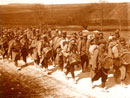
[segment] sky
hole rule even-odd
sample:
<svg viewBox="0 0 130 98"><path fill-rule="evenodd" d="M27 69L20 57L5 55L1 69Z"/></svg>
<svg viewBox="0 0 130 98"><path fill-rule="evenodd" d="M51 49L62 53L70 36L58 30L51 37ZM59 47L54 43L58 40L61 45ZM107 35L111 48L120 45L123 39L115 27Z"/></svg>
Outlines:
<svg viewBox="0 0 130 98"><path fill-rule="evenodd" d="M101 0L0 0L0 5L14 3L36 3L49 4L71 4L84 3L97 3L101 1ZM116 2L130 2L130 0L102 0L103 1L115 3Z"/></svg>

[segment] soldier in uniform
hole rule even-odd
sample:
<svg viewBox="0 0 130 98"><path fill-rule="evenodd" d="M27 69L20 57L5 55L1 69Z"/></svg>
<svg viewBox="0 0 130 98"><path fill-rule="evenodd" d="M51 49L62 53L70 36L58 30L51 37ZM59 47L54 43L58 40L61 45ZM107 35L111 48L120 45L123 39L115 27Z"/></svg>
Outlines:
<svg viewBox="0 0 130 98"><path fill-rule="evenodd" d="M12 62L12 49L11 48L14 41L14 35L10 41L9 40L8 46L9 44L8 51L8 55L11 59ZM9 60L9 62L10 62L10 61Z"/></svg>
<svg viewBox="0 0 130 98"><path fill-rule="evenodd" d="M105 48L106 48L105 43L104 45L103 43L99 45L98 49L99 53L98 52L98 56L97 60L98 58L97 63L98 66L96 67L98 67L96 72L94 76L93 76L91 80L92 82L92 83L100 78L101 78L101 83L102 81L101 87L103 87L104 89L108 75L109 67L108 68L104 67L104 64L107 62L104 62L107 55L107 52ZM94 87L94 86L93 85L93 87Z"/></svg>
<svg viewBox="0 0 130 98"><path fill-rule="evenodd" d="M47 53L49 48L49 43L46 35L42 35L41 38L38 43L38 53L40 60L40 62L42 69L44 66L47 71L48 69L48 59L49 59L51 58L47 57Z"/></svg>
<svg viewBox="0 0 130 98"><path fill-rule="evenodd" d="M32 53L33 57L35 66L39 65L40 60L38 55L38 51L37 42L39 41L39 37L41 36L37 35L36 38L35 36L31 44L31 48L33 49L33 55Z"/></svg>
<svg viewBox="0 0 130 98"><path fill-rule="evenodd" d="M96 34L95 37L92 41L91 39L89 50L90 59L89 62L89 66L91 66L91 77L93 78L97 71L98 65L97 67L98 63L97 61L99 52L98 47L98 37Z"/></svg>
<svg viewBox="0 0 130 98"><path fill-rule="evenodd" d="M120 78L119 80L120 74L120 69L119 69L121 66L120 58L120 54L119 49L120 51L119 47L120 43L120 38L119 31L117 30L112 34L112 38L108 43L108 56L112 58L113 58L113 63L114 67L113 67L115 71L114 72L115 81L118 83L120 82Z"/></svg>
<svg viewBox="0 0 130 98"><path fill-rule="evenodd" d="M27 58L28 54L29 42L28 44L29 40L28 41L27 37L26 33L20 41L21 45L21 55L23 59L23 60L25 63L26 66L27 64Z"/></svg>
<svg viewBox="0 0 130 98"><path fill-rule="evenodd" d="M18 40L18 36L15 36L14 40L13 41L11 46L10 47L12 51L12 60L14 61L16 68L17 66L19 70L18 61L20 58L21 46L20 48L21 44L20 46L20 41Z"/></svg>
<svg viewBox="0 0 130 98"><path fill-rule="evenodd" d="M56 35L53 40L52 43L53 55L53 61L54 67L56 64L56 58L58 53L57 50L60 45L61 38L61 34L57 31L56 30Z"/></svg>
<svg viewBox="0 0 130 98"><path fill-rule="evenodd" d="M77 53L77 48L75 39L72 38L69 43L67 50L68 55L67 58L67 63L65 68L68 70L65 72L66 75L70 72L74 81L74 83L76 83L75 79L74 70L75 65L78 65L81 61L80 62L80 57Z"/></svg>
<svg viewBox="0 0 130 98"><path fill-rule="evenodd" d="M87 49L87 35L83 35L85 36L81 37L77 46L78 46L78 52L80 56L81 60L82 72L85 72L89 62L88 58ZM83 65L86 63L86 66Z"/></svg>
<svg viewBox="0 0 130 98"><path fill-rule="evenodd" d="M62 38L60 39L61 41L60 42L60 46L59 46L57 51L58 55L56 56L60 56L58 58L58 64L61 71L63 71L64 65L66 62L66 54L67 50L68 40L66 36L66 32L62 32Z"/></svg>
<svg viewBox="0 0 130 98"><path fill-rule="evenodd" d="M116 71L120 72L119 73L119 74L117 77L115 74L115 78L118 79L119 79L119 80L122 84L122 86L125 86L125 82L124 81L126 77L126 70L127 66L126 65L128 64L124 65L126 64L122 64L122 62L119 63L121 63L119 67L119 64L117 68L116 66ZM126 41L124 37L120 37L119 41L120 41L119 45L118 46L119 52L120 58L122 54L128 52L129 50L128 46L126 45ZM118 78L118 76L119 76L119 77ZM117 80L116 79L116 81L117 81Z"/></svg>
<svg viewBox="0 0 130 98"><path fill-rule="evenodd" d="M4 36L3 34L2 43L2 48L1 46L2 50L2 58L4 61L5 55L8 59L8 42L9 42L7 34L5 34Z"/></svg>

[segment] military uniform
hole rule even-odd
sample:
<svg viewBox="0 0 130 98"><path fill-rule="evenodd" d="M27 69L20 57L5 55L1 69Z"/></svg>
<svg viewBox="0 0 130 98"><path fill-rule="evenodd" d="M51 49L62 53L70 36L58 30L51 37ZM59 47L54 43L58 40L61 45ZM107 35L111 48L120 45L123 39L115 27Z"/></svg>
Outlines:
<svg viewBox="0 0 130 98"><path fill-rule="evenodd" d="M66 32L64 32L63 31L62 36L59 40L60 40L59 45L59 47L57 49L57 60L60 70L63 71L64 65L66 62L66 55L68 44L68 40L66 36Z"/></svg>
<svg viewBox="0 0 130 98"><path fill-rule="evenodd" d="M67 71L65 73L66 75L70 72L72 76L73 79L75 79L74 70L74 66L79 64L81 61L80 62L80 57L77 53L77 47L75 42L76 42L73 38L69 43L67 50L68 55L67 58L67 63L66 67Z"/></svg>
<svg viewBox="0 0 130 98"><path fill-rule="evenodd" d="M11 48L14 41L14 39L10 40L8 46L9 44L8 50L8 54L10 58L11 56L11 62L12 60L12 49Z"/></svg>
<svg viewBox="0 0 130 98"><path fill-rule="evenodd" d="M56 36L53 41L53 60L55 63L56 65L56 61L55 61L58 53L57 50L60 45L61 38L58 36Z"/></svg>
<svg viewBox="0 0 130 98"><path fill-rule="evenodd" d="M33 49L33 53L32 56L34 60L34 62L38 65L40 61L38 55L38 53L37 48L38 50L37 44L38 40L38 36L35 38L34 39L31 44L31 48Z"/></svg>
<svg viewBox="0 0 130 98"><path fill-rule="evenodd" d="M18 61L20 58L20 53L21 49L19 39L18 41L16 36L15 41L14 39L11 46L12 54L12 61L14 61L16 66L18 67Z"/></svg>
<svg viewBox="0 0 130 98"><path fill-rule="evenodd" d="M4 60L5 56L9 57L8 56L8 43L9 41L7 35L5 35L2 39L1 43L2 41L1 51L2 49L2 56Z"/></svg>
<svg viewBox="0 0 130 98"><path fill-rule="evenodd" d="M84 37L80 39L78 45L77 44L78 48L77 46L80 57L81 61L82 71L83 73L85 71L87 67L89 62L88 57L88 56L87 52L88 54L87 47L88 49L87 44L87 40L85 35ZM86 63L86 66L83 65Z"/></svg>
<svg viewBox="0 0 130 98"><path fill-rule="evenodd" d="M24 63L25 61L25 65L27 63L26 59L27 59L28 54L29 42L28 44L29 41L26 36L26 35L20 40L21 46L21 55L23 58Z"/></svg>
<svg viewBox="0 0 130 98"><path fill-rule="evenodd" d="M51 58L47 57L46 53L47 55L47 50L49 47L49 43L47 39L47 35L46 37L45 35L41 37L41 40L39 40L38 45L38 55L40 59L41 68L42 67L46 67L44 68L48 69L48 59L49 59ZM47 49L47 47L48 47L48 48Z"/></svg>
<svg viewBox="0 0 130 98"><path fill-rule="evenodd" d="M92 78L92 82L97 81L95 80L99 80L100 77L101 79L102 84L101 85L104 89L108 75L109 68L105 68L104 65L104 61L107 55L106 52L107 51L103 48L105 48L105 45L101 44L100 46L99 44L98 51L99 51L98 54L97 66L98 64L97 68L98 67L93 77Z"/></svg>

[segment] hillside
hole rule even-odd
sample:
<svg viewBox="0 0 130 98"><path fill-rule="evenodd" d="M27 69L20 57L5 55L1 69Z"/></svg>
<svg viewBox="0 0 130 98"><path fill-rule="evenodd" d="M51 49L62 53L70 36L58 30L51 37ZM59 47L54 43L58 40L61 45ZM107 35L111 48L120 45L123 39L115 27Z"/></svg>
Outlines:
<svg viewBox="0 0 130 98"><path fill-rule="evenodd" d="M117 25L121 24L126 26L129 25L129 21L130 17L129 15L130 9L130 4L128 3L101 3L103 4L95 3L90 3L88 4L78 4L60 5L49 5L31 4L16 4L4 5L0 5L0 23L3 24L9 24L30 25L39 24L39 21L43 20L42 21L43 24L54 25L85 25L92 26L101 25L101 21L103 21L103 25L106 26L113 25Z"/></svg>

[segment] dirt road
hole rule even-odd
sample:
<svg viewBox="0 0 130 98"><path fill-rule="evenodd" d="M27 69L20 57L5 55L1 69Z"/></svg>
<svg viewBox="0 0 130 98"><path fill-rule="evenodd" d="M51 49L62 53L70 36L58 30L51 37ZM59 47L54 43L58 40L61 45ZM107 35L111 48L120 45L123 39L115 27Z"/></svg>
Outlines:
<svg viewBox="0 0 130 98"><path fill-rule="evenodd" d="M14 67L13 63L4 62L4 63L0 61L0 98L93 98L89 96L85 94L84 94L77 90L65 84L60 81L57 80L52 77L49 76L44 73L46 72L40 71L40 69L34 68L32 66L24 69L20 71L17 71L15 65Z"/></svg>

